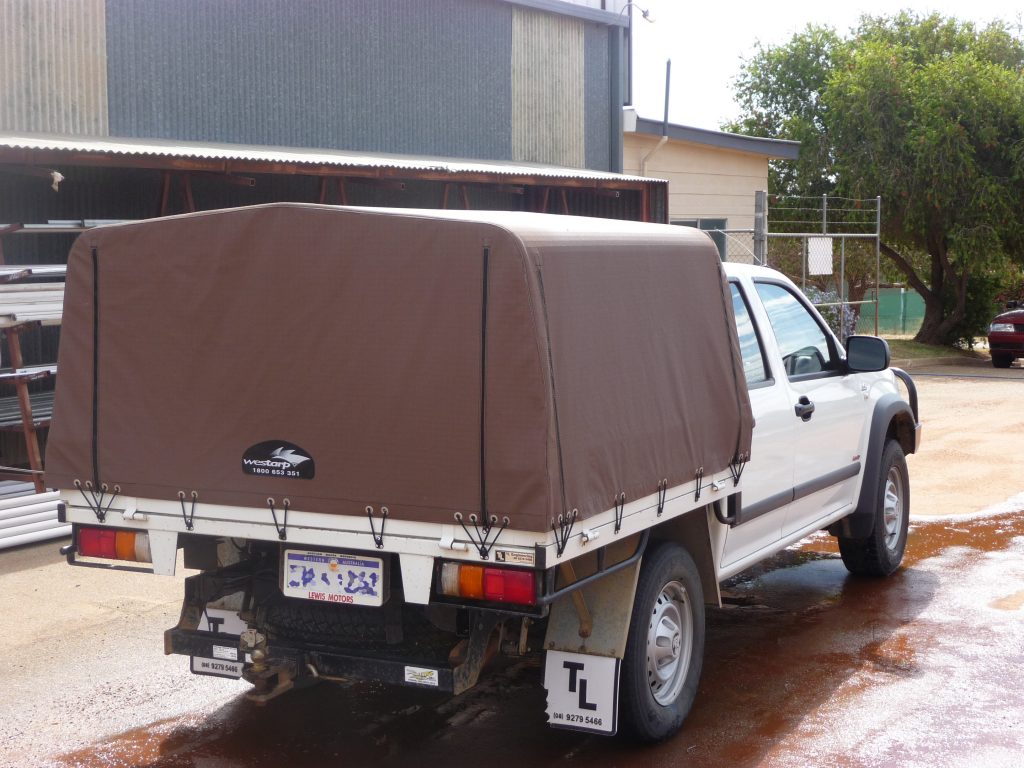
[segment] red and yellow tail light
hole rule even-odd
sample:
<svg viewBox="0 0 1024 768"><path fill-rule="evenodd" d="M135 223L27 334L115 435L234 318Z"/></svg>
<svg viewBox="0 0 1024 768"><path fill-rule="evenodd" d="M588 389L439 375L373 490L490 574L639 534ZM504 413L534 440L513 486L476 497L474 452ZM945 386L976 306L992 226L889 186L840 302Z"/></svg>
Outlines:
<svg viewBox="0 0 1024 768"><path fill-rule="evenodd" d="M450 562L446 562L441 565L440 578L440 590L443 595L450 597L522 605L535 605L537 601L536 573L531 570Z"/></svg>
<svg viewBox="0 0 1024 768"><path fill-rule="evenodd" d="M144 532L85 526L77 527L77 552L82 556L135 562L152 563L148 535Z"/></svg>

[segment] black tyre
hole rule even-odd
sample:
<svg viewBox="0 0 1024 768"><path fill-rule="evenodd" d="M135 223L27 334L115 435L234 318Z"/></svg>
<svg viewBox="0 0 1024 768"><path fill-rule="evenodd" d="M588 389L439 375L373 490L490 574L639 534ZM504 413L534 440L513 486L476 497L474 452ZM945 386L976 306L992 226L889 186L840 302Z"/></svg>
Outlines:
<svg viewBox="0 0 1024 768"><path fill-rule="evenodd" d="M864 539L839 538L838 544L844 565L852 574L871 576L888 576L899 567L905 550L909 525L910 492L908 472L904 453L897 440L888 440L883 451L875 498L875 518L873 532Z"/></svg>
<svg viewBox="0 0 1024 768"><path fill-rule="evenodd" d="M677 544L665 542L654 546L644 555L635 597L620 681L620 723L625 734L639 741L652 742L667 738L680 728L692 705L701 674L705 634L703 594L699 573L690 555Z"/></svg>
<svg viewBox="0 0 1024 768"><path fill-rule="evenodd" d="M273 638L290 639L303 639L311 643L357 647L382 647L388 644L389 615L384 608L342 605L282 597L276 597L265 606L262 626Z"/></svg>
<svg viewBox="0 0 1024 768"><path fill-rule="evenodd" d="M1014 359L1012 356L1001 355L993 353L992 356L992 363L994 367L1004 369L1010 367Z"/></svg>

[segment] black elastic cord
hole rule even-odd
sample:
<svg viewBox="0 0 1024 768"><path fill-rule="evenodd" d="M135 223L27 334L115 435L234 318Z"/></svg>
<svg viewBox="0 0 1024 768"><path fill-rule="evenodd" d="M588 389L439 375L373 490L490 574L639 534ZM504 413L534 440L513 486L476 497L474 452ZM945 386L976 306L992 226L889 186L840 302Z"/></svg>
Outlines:
<svg viewBox="0 0 1024 768"><path fill-rule="evenodd" d="M481 335L481 359L480 370L481 374L480 389L480 447L479 451L480 461L480 504L481 516L485 521L488 519L487 506L485 450L486 386L487 360L487 330L489 279L489 263L490 247L486 245L483 249L482 269Z"/></svg>
<svg viewBox="0 0 1024 768"><path fill-rule="evenodd" d="M477 549L481 559L487 560L490 552L501 534L510 523L509 517L504 516L501 521L501 525L493 539L489 539L491 531L498 523L497 517L492 515L489 519L479 520L475 514L470 514L469 519L473 527L473 533L468 529L461 513L456 512L453 517L461 526L467 537Z"/></svg>
<svg viewBox="0 0 1024 768"><path fill-rule="evenodd" d="M110 510L114 501L122 490L118 484L114 486L113 493L109 498L105 495L109 489L107 485L103 484L97 496L97 489L92 482L88 480L83 484L79 479L74 479L73 484L79 491L89 508L93 511L99 522L105 522L106 515Z"/></svg>
<svg viewBox="0 0 1024 768"><path fill-rule="evenodd" d="M556 539L556 548L557 556L560 558L564 552L571 534L572 528L578 516L578 509L573 509L572 511L564 514L559 514L557 524L553 520L551 527Z"/></svg>
<svg viewBox="0 0 1024 768"><path fill-rule="evenodd" d="M93 272L93 366L92 421L92 449L93 485L99 488L100 482L98 451L98 431L99 353L99 280L98 258L97 247L92 247L91 252Z"/></svg>
<svg viewBox="0 0 1024 768"><path fill-rule="evenodd" d="M375 527L373 519L373 507L368 505L365 509L367 514L372 536L377 549L383 549L384 545L384 529L389 513L388 507L384 506L381 507L381 512L382 520L379 535Z"/></svg>
<svg viewBox="0 0 1024 768"><path fill-rule="evenodd" d="M562 506L563 510L568 508L567 500L563 454L559 418L557 390L556 386L548 311L544 287L542 272L538 265L537 273L538 284L545 327L546 340L552 400L553 417L556 435L556 447L558 459ZM564 515L559 514L560 525ZM573 521L569 521L570 530ZM554 521L551 526L554 530ZM564 543L561 548L564 550Z"/></svg>
<svg viewBox="0 0 1024 768"><path fill-rule="evenodd" d="M277 518L275 507L275 500L272 498L267 498L267 504L271 512L274 525L280 540L284 542L287 538L287 525L288 513L290 505L290 501L287 497L282 500L283 512L283 522L279 525Z"/></svg>
<svg viewBox="0 0 1024 768"><path fill-rule="evenodd" d="M739 387L739 370L742 370L742 355L737 334L736 339L737 343L733 350L731 367L734 381L734 390L738 412L738 425L735 455L732 464L737 465L738 469L731 469L734 482L734 486L738 485L743 466L749 458L749 453L745 454L739 450L743 435L742 403ZM732 286L735 285L741 301L746 303L744 292L738 284L730 282L727 277L723 276L723 289L721 293L723 308L727 318L727 332L732 333L736 331L736 323L734 311L730 314ZM732 315L732 328L728 327L728 318ZM729 295L729 300L725 299L727 291Z"/></svg>
<svg viewBox="0 0 1024 768"><path fill-rule="evenodd" d="M619 533L622 525L626 495L625 492L620 492L620 494L615 497L614 504L615 505L614 512L615 516L614 533Z"/></svg>
<svg viewBox="0 0 1024 768"><path fill-rule="evenodd" d="M658 494L657 511L657 517L661 517L663 513L667 494L668 480L666 478L659 482L657 490Z"/></svg>
<svg viewBox="0 0 1024 768"><path fill-rule="evenodd" d="M186 495L184 491L179 491L178 494L181 506L183 520L187 531L192 531L194 528L194 521L196 506L198 498L198 494L195 490L191 490L191 508L190 513L186 513Z"/></svg>

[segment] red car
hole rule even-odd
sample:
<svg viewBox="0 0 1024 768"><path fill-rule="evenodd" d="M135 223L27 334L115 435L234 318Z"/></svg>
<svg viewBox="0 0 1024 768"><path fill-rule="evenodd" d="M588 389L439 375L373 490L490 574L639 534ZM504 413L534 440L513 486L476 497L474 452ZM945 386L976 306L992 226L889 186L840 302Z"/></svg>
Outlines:
<svg viewBox="0 0 1024 768"><path fill-rule="evenodd" d="M994 318L989 328L988 339L993 366L997 368L1008 368L1016 358L1024 358L1024 308L1019 307L1003 313Z"/></svg>

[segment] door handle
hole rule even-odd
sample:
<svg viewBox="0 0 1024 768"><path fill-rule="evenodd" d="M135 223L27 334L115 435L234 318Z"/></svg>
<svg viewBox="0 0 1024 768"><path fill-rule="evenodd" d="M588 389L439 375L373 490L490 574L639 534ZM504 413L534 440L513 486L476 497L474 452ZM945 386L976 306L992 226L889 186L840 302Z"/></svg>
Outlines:
<svg viewBox="0 0 1024 768"><path fill-rule="evenodd" d="M815 409L815 405L811 402L807 396L801 396L798 402L795 406L795 414L805 422L809 421Z"/></svg>

